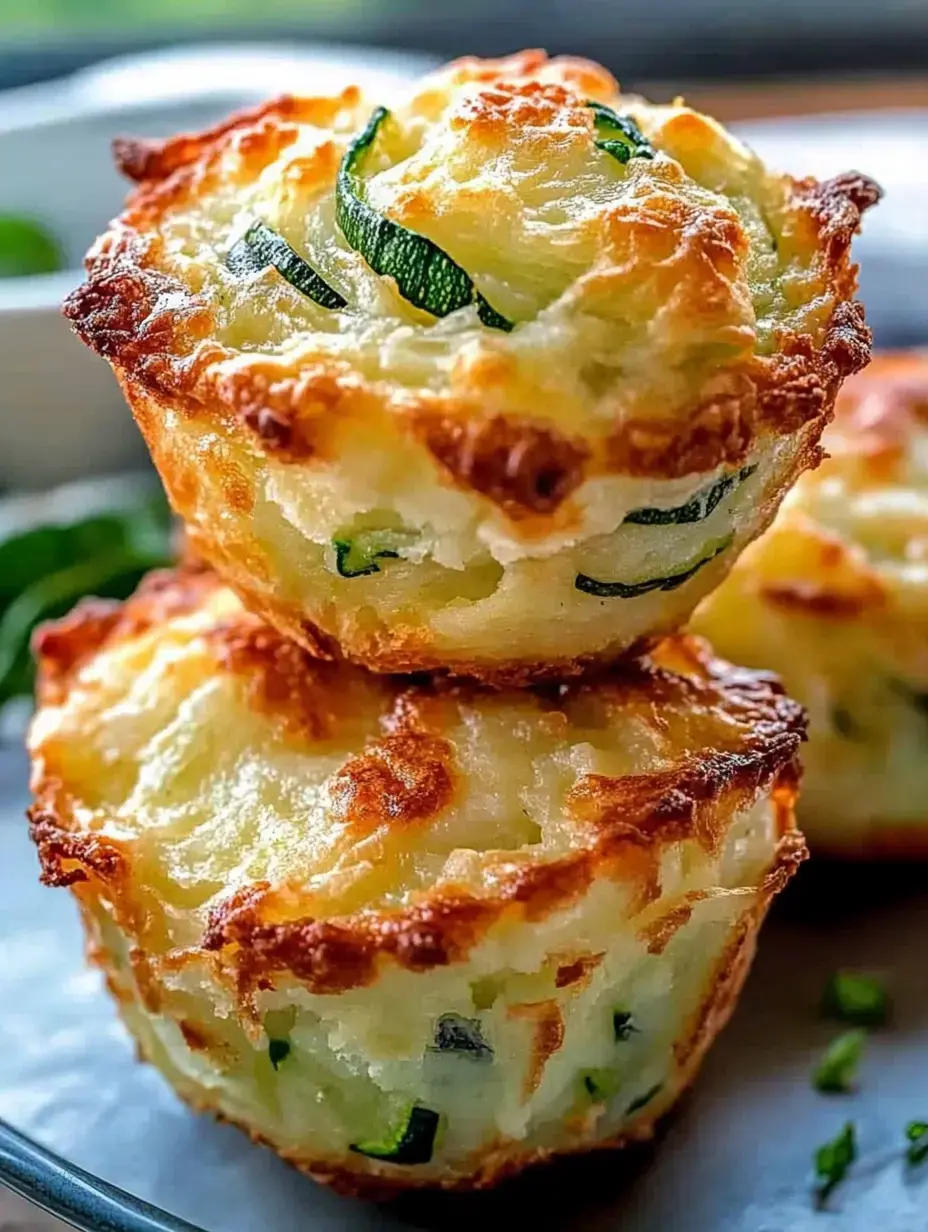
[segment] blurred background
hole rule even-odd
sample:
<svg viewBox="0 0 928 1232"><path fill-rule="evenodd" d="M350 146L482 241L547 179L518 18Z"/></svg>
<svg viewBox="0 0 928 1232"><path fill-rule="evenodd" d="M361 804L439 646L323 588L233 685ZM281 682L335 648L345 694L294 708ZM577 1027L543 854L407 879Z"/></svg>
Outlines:
<svg viewBox="0 0 928 1232"><path fill-rule="evenodd" d="M79 68L101 57L182 40L207 38L329 40L424 52L442 58L468 51L489 56L520 46L540 45L598 57L630 83L657 81L781 80L795 74L889 75L896 90L900 73L924 71L928 34L928 5L922 0L672 0L458 0L223 0L0 0L0 86L20 85Z"/></svg>

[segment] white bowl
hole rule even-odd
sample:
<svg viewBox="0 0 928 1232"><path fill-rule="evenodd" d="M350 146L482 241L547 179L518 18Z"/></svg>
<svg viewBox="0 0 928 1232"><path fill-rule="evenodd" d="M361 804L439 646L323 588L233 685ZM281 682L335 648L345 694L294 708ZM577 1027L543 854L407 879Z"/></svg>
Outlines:
<svg viewBox="0 0 928 1232"><path fill-rule="evenodd" d="M80 474L109 471L140 462L145 452L109 368L79 343L59 311L62 300L81 279L80 261L93 238L119 209L127 188L112 166L109 146L114 135L160 136L203 127L233 110L281 92L325 93L356 81L378 99L386 99L432 64L429 58L357 48L302 48L271 46L188 48L114 60L58 83L5 92L0 102L0 212L19 212L45 222L61 240L71 267L63 273L0 280L0 487L46 487Z"/></svg>

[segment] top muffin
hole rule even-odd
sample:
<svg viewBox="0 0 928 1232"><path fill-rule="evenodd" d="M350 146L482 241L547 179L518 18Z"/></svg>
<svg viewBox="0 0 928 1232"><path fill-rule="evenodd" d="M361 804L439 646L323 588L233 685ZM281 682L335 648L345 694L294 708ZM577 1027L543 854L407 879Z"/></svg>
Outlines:
<svg viewBox="0 0 928 1232"><path fill-rule="evenodd" d="M879 189L857 173L823 183L776 174L714 121L678 103L660 107L621 93L608 72L585 61L527 52L497 61L462 60L423 82L409 100L389 111L349 88L335 98L282 98L207 132L158 143L118 141L117 161L140 186L87 258L88 279L64 309L85 341L112 362L193 543L258 612L319 655L342 655L384 672L442 668L503 682L570 673L679 625L771 519L785 490L818 456L818 442L842 379L867 361L869 344L849 256L851 237Z"/></svg>

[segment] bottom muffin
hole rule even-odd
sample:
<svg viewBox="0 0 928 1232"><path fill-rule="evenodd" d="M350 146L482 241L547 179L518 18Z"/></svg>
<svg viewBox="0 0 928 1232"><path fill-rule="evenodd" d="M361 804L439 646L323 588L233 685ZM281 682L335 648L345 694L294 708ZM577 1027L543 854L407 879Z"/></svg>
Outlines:
<svg viewBox="0 0 928 1232"><path fill-rule="evenodd" d="M733 1009L766 907L806 854L792 816L804 715L772 678L721 663L698 639L679 637L589 682L506 693L445 681L375 676L349 666L315 661L250 615L211 574L156 574L123 606L91 601L38 635L40 709L30 734L35 800L30 819L46 884L71 887L80 904L90 948L140 1049L190 1103L235 1122L313 1176L369 1195L416 1186L481 1187L548 1155L643 1139L692 1079L709 1044Z"/></svg>

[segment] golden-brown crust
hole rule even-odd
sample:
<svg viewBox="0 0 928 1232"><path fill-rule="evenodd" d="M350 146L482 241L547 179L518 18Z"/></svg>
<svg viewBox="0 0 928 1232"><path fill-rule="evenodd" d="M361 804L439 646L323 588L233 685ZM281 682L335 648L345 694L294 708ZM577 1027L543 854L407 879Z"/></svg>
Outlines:
<svg viewBox="0 0 928 1232"><path fill-rule="evenodd" d="M404 731L387 735L367 746L364 753L346 762L336 774L331 787L334 817L350 827L358 838L383 824L414 824L434 819L450 804L454 793L454 782L451 768L454 758L452 747L441 737L426 732Z"/></svg>
<svg viewBox="0 0 928 1232"><path fill-rule="evenodd" d="M854 620L872 608L880 606L885 600L885 594L875 577L864 580L872 584L866 590L853 594L843 594L829 589L824 585L802 581L763 584L758 591L765 601L775 607L802 614L808 614L819 619Z"/></svg>
<svg viewBox="0 0 928 1232"><path fill-rule="evenodd" d="M301 646L287 639L255 618L240 618L220 623L209 630L207 640L218 669L234 675L243 681L251 708L294 735L316 741L330 738L342 723L351 719L354 693L336 687L342 674L337 666L312 654ZM216 584L215 575L211 575L212 584Z"/></svg>
<svg viewBox="0 0 928 1232"><path fill-rule="evenodd" d="M557 969L555 976L555 988L572 987L585 987L594 971L600 964L605 955L604 951L596 954L581 955L567 962L562 962Z"/></svg>
<svg viewBox="0 0 928 1232"><path fill-rule="evenodd" d="M718 851L730 813L756 794L761 784L769 783L774 773L795 773L795 764L782 756L785 748L796 749L805 725L796 707L789 728L783 731L782 740L764 741L756 751L723 753L710 750L687 759L666 772L618 778L589 773L578 780L565 801L569 816L591 824L613 841L629 838L645 842L683 841L694 837L710 854ZM724 802L724 810L718 810L719 802Z"/></svg>
<svg viewBox="0 0 928 1232"><path fill-rule="evenodd" d="M565 1034L564 1018L560 1005L555 999L543 1001L510 1005L507 1016L526 1020L532 1024L533 1032L530 1061L524 1079L522 1091L522 1103L528 1102L537 1090L542 1080L547 1062L563 1045Z"/></svg>
<svg viewBox="0 0 928 1232"><path fill-rule="evenodd" d="M284 94L251 108L243 109L208 129L196 134L180 134L164 140L116 137L111 145L117 171L139 185L164 180L208 155L214 154L237 135L254 129L270 118L286 121L300 119L306 111L304 100Z"/></svg>
<svg viewBox="0 0 928 1232"><path fill-rule="evenodd" d="M692 917L695 902L699 901L704 895L697 891L685 901L678 904L669 911L648 924L639 934L639 939L646 945L648 953L654 955L661 955L676 933L689 922Z"/></svg>
<svg viewBox="0 0 928 1232"><path fill-rule="evenodd" d="M128 865L122 850L111 839L92 833L77 833L70 829L54 807L56 793L51 784L40 784L36 791L37 801L27 812L31 838L37 848L41 870L40 879L44 885L52 887L68 887L93 878L96 882L114 884L128 875Z"/></svg>
<svg viewBox="0 0 928 1232"><path fill-rule="evenodd" d="M114 640L129 639L176 616L195 610L209 592L215 590L218 584L215 574L197 561L189 560L181 570L154 570L143 579L129 603L85 597L65 617L38 626L32 637L32 653L43 666L37 682L37 694L40 704L56 705L62 702L81 667Z"/></svg>
<svg viewBox="0 0 928 1232"><path fill-rule="evenodd" d="M573 441L549 428L498 416L488 419L466 420L451 416L420 412L413 417L414 430L447 474L459 487L481 493L515 518L529 514L551 514L583 482L585 465L591 450L581 441Z"/></svg>

